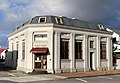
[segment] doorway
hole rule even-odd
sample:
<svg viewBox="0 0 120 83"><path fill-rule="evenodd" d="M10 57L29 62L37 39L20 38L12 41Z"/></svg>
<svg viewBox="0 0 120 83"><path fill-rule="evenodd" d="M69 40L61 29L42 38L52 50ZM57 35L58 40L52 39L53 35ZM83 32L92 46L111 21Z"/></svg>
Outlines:
<svg viewBox="0 0 120 83"><path fill-rule="evenodd" d="M90 52L90 69L93 70L94 70L93 65L93 58L94 52Z"/></svg>
<svg viewBox="0 0 120 83"><path fill-rule="evenodd" d="M36 53L35 56L35 69L37 69L46 70L47 68L47 56L44 54Z"/></svg>

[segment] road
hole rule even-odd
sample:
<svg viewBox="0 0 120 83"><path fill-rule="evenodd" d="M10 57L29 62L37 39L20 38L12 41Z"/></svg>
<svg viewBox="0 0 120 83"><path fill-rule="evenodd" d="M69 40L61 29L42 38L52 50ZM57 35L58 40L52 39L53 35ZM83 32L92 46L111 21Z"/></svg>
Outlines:
<svg viewBox="0 0 120 83"><path fill-rule="evenodd" d="M53 75L45 75L47 74L43 75L31 75L20 72L12 71L13 72L7 71L10 69L4 66L5 65L0 65L0 83L14 83L18 82L20 83L20 82L24 83L22 82L26 83L24 82L29 83L120 83L120 75L116 75L100 76L92 77L76 78L66 79L62 79L59 77L57 77ZM36 82L31 82L33 81L38 81Z"/></svg>
<svg viewBox="0 0 120 83"><path fill-rule="evenodd" d="M109 76L100 76L92 77L78 78L67 79L59 80L46 81L34 82L37 83L120 83L120 75L111 75Z"/></svg>

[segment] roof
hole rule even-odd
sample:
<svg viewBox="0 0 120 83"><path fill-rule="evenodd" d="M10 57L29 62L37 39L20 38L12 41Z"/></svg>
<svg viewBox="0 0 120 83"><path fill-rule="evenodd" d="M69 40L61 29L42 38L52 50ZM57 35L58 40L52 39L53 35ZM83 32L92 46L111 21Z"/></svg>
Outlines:
<svg viewBox="0 0 120 83"><path fill-rule="evenodd" d="M36 16L34 17L30 20L20 26L15 29L15 30L18 29L23 26L27 24L41 24L45 23L43 24L47 23L51 23L61 25L75 27L77 27L85 29L99 30L100 30L99 25L98 27L98 23L95 23L81 20L73 18L69 18L62 16L63 17L55 16ZM62 22L61 24L57 23L56 18L58 18L62 19L63 24ZM40 19L38 18L46 18L46 21L44 22L39 23Z"/></svg>
<svg viewBox="0 0 120 83"><path fill-rule="evenodd" d="M7 48L3 48L5 49L0 49L0 56L3 51L9 49Z"/></svg>
<svg viewBox="0 0 120 83"><path fill-rule="evenodd" d="M113 32L118 33L116 34L120 35L120 30L113 30Z"/></svg>

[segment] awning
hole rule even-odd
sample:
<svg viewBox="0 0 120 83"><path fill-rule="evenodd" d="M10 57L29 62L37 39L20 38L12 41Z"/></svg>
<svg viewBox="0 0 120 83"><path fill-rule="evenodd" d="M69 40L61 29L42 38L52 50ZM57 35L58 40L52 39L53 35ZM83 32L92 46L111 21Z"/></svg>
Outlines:
<svg viewBox="0 0 120 83"><path fill-rule="evenodd" d="M30 52L35 53L39 53L46 54L48 52L48 48L32 48L30 51Z"/></svg>

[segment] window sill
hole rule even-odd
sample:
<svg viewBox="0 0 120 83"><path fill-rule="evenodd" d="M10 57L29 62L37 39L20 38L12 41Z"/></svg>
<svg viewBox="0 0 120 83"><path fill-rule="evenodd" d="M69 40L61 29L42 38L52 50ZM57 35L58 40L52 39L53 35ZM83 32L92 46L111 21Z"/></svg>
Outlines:
<svg viewBox="0 0 120 83"><path fill-rule="evenodd" d="M100 59L103 61L107 61L109 59Z"/></svg>
<svg viewBox="0 0 120 83"><path fill-rule="evenodd" d="M77 61L84 61L84 59L74 59Z"/></svg>
<svg viewBox="0 0 120 83"><path fill-rule="evenodd" d="M91 48L89 49L95 50L97 48Z"/></svg>
<svg viewBox="0 0 120 83"><path fill-rule="evenodd" d="M69 59L61 59L61 61L72 61Z"/></svg>

